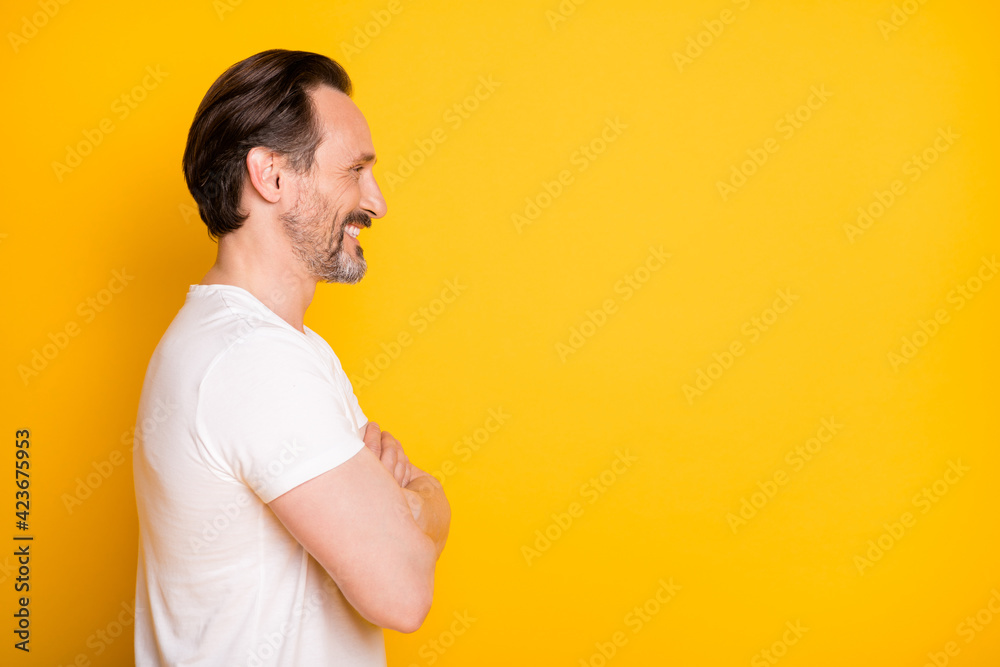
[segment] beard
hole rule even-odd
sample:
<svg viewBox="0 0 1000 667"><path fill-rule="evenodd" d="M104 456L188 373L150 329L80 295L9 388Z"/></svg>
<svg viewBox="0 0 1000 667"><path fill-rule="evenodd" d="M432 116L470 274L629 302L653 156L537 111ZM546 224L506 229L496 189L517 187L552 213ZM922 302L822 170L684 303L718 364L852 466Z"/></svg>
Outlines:
<svg viewBox="0 0 1000 667"><path fill-rule="evenodd" d="M367 267L361 246L357 246L357 259L344 246L345 227L352 222L364 228L371 227L371 217L359 210L351 211L338 226L339 209L334 212L332 205L318 193L314 187L304 196L300 195L292 209L279 216L286 234L297 257L309 273L318 280L331 283L355 284L364 277Z"/></svg>

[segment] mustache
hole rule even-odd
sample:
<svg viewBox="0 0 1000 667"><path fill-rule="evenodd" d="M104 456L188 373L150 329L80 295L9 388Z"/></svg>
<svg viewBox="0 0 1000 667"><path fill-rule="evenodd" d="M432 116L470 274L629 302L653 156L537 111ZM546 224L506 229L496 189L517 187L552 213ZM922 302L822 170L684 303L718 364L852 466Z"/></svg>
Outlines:
<svg viewBox="0 0 1000 667"><path fill-rule="evenodd" d="M349 224L356 224L364 228L369 228L372 224L370 216L361 211L353 211L345 217L342 228Z"/></svg>

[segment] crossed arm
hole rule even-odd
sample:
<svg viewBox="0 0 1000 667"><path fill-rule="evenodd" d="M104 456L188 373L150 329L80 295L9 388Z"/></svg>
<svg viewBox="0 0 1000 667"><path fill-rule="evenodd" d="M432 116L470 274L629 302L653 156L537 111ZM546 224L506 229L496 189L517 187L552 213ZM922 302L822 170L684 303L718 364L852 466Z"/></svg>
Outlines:
<svg viewBox="0 0 1000 667"><path fill-rule="evenodd" d="M375 423L368 422L364 436L365 447L349 460L272 500L269 506L290 532L326 570L348 600L361 615L374 624L402 632L412 632L419 628L431 608L435 565L446 542L451 516L450 507L440 483L432 476L410 463L399 442Z"/></svg>

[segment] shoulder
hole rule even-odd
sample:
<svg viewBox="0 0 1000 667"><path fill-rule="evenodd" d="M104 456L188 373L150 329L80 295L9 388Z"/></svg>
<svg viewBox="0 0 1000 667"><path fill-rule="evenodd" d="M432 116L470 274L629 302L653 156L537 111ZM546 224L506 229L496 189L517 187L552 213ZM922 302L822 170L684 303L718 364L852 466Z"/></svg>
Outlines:
<svg viewBox="0 0 1000 667"><path fill-rule="evenodd" d="M313 345L317 351L322 350L322 352L333 365L336 368L341 369L342 367L340 359L327 340L322 336L308 327L305 327L305 336Z"/></svg>
<svg viewBox="0 0 1000 667"><path fill-rule="evenodd" d="M214 461L230 475L245 482L266 502L310 478L338 465L358 452L364 443L345 403L345 393L330 363L300 332L276 325L261 324L240 336L215 360L198 393L197 429Z"/></svg>
<svg viewBox="0 0 1000 667"><path fill-rule="evenodd" d="M244 383L248 389L260 384L294 378L302 375L333 380L330 364L319 355L313 346L298 332L268 323L259 323L235 336L217 356L205 377L208 382Z"/></svg>

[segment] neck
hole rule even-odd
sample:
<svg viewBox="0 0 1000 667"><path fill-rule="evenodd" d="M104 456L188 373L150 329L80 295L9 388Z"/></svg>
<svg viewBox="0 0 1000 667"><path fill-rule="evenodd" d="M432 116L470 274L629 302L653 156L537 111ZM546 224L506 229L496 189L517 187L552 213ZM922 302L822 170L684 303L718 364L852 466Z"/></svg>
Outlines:
<svg viewBox="0 0 1000 667"><path fill-rule="evenodd" d="M264 227L252 224L249 218L241 228L219 238L217 260L202 280L200 284L226 284L241 287L249 292L298 331L304 332L304 315L314 296L317 280L302 269L284 235L268 233Z"/></svg>

